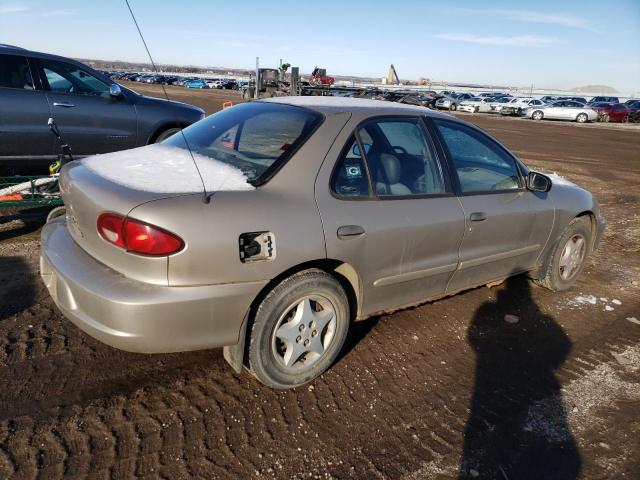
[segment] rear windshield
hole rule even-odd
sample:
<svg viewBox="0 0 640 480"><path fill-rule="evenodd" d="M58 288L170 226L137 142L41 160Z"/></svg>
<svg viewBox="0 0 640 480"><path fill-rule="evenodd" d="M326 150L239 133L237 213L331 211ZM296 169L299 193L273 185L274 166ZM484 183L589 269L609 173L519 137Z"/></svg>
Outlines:
<svg viewBox="0 0 640 480"><path fill-rule="evenodd" d="M268 180L308 138L321 122L323 118L321 114L308 109L294 106L264 102L252 102L238 105L221 111L185 129L184 136L178 133L165 140L163 144L186 149L185 137L189 148L196 153L238 168L246 175L251 184L258 185Z"/></svg>

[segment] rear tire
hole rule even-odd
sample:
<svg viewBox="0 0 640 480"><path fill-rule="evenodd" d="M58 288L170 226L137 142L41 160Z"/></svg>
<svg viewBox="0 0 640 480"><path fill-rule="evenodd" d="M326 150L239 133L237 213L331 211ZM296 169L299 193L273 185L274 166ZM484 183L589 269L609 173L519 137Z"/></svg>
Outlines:
<svg viewBox="0 0 640 480"><path fill-rule="evenodd" d="M532 117L533 120L541 120L544 118L544 114L542 111L538 110L537 110L533 112Z"/></svg>
<svg viewBox="0 0 640 480"><path fill-rule="evenodd" d="M65 215L66 211L66 207L64 206L59 206L54 208L47 214L46 221L45 223L49 223L52 220L60 216Z"/></svg>
<svg viewBox="0 0 640 480"><path fill-rule="evenodd" d="M453 102L450 106L450 111L456 111L457 109L457 105L454 103Z"/></svg>
<svg viewBox="0 0 640 480"><path fill-rule="evenodd" d="M604 114L601 119L602 122L607 123L609 122L610 118L608 114Z"/></svg>
<svg viewBox="0 0 640 480"><path fill-rule="evenodd" d="M284 280L270 291L257 308L249 335L248 362L250 372L262 383L272 388L281 389L293 388L309 382L327 370L334 362L342 348L348 332L350 320L350 309L346 294L339 282L333 277L322 270L312 269L295 274Z"/></svg>
<svg viewBox="0 0 640 480"><path fill-rule="evenodd" d="M546 264L546 270L542 272L534 282L553 291L566 290L575 284L581 273L592 248L591 225L588 217L582 216L573 219L568 225L552 250L550 259Z"/></svg>
<svg viewBox="0 0 640 480"><path fill-rule="evenodd" d="M577 115L576 120L577 123L585 123L588 121L588 117L587 114L583 113L581 113Z"/></svg>

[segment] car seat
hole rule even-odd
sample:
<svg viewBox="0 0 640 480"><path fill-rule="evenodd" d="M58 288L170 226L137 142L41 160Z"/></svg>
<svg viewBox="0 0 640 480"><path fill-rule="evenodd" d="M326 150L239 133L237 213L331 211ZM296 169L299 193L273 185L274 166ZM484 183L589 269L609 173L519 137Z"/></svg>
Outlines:
<svg viewBox="0 0 640 480"><path fill-rule="evenodd" d="M407 186L400 182L402 175L402 169L400 160L394 155L387 153L380 153L378 159L375 178L376 180L376 193L383 195L412 195L411 191Z"/></svg>

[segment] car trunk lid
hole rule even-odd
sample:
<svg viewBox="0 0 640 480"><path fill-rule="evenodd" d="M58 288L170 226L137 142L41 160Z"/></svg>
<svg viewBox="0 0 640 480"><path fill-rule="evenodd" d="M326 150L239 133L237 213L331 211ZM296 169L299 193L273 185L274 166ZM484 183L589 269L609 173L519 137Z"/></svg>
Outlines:
<svg viewBox="0 0 640 480"><path fill-rule="evenodd" d="M127 216L138 206L155 200L186 195L203 195L203 185L198 171L188 151L174 147L150 146L121 152L91 157L68 164L64 167L60 176L60 188L66 209L67 226L75 242L84 250L98 261L129 278L152 284L167 285L168 257L153 257L134 254L108 242L99 235L97 228L98 217L106 212ZM207 177L207 193L222 189L251 189L242 172L216 161L217 170L213 171L208 159L199 158L198 166Z"/></svg>

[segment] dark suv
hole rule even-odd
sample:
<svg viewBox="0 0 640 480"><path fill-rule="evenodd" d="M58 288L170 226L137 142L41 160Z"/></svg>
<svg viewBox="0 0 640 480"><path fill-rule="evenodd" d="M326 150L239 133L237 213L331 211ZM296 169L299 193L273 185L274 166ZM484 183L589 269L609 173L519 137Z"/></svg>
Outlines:
<svg viewBox="0 0 640 480"><path fill-rule="evenodd" d="M76 157L122 150L160 141L175 133L179 127L185 127L203 118L205 111L192 105L143 96L119 85L100 73L77 61L53 55L35 52L12 46L0 45L0 170L38 167L48 164L57 157L58 147L47 125L48 118L53 117Z"/></svg>

